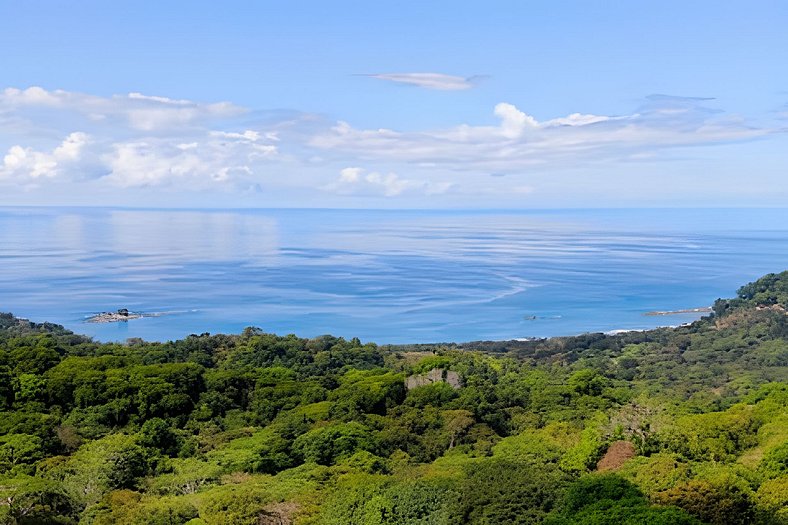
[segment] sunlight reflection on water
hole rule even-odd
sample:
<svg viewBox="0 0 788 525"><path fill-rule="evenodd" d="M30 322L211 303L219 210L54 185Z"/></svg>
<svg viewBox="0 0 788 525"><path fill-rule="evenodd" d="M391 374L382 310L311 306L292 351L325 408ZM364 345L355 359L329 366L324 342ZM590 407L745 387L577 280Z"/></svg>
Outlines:
<svg viewBox="0 0 788 525"><path fill-rule="evenodd" d="M788 269L788 214L783 210L617 210L521 212L278 210L206 211L22 208L0 208L0 309L39 321L54 321L104 340L128 338L169 339L202 332L237 332L251 324L273 332L311 336L327 333L382 342L416 342L513 338L648 327L689 321L697 316L644 317L643 312L704 306L764 273ZM173 314L112 325L84 324L84 319L95 312L119 309Z"/></svg>

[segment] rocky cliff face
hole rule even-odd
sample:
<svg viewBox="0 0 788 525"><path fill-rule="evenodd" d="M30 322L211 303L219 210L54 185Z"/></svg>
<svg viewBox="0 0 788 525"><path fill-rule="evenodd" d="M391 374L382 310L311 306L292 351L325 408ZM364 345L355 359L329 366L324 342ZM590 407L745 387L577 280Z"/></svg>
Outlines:
<svg viewBox="0 0 788 525"><path fill-rule="evenodd" d="M446 383L453 388L457 389L461 387L461 380L459 374L453 371L438 368L434 368L425 374L409 376L406 380L406 386L408 390L418 387L440 382Z"/></svg>

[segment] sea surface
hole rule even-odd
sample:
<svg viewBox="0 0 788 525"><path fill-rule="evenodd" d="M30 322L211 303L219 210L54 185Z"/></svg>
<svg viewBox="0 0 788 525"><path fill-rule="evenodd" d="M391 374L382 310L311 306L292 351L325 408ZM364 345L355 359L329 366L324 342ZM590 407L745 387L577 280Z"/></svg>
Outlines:
<svg viewBox="0 0 788 525"><path fill-rule="evenodd" d="M55 322L104 342L139 337L149 340L170 340L196 333L236 333L251 325L269 332L310 337L326 333L381 343L403 343L510 339L646 328L687 323L701 314L646 316L647 312L708 307L718 297L732 297L739 286L766 273L788 269L788 209L661 209L635 210L465 211L298 210L149 210L89 208L0 208L0 310L39 322ZM86 323L90 315L122 308L158 316L108 324Z"/></svg>

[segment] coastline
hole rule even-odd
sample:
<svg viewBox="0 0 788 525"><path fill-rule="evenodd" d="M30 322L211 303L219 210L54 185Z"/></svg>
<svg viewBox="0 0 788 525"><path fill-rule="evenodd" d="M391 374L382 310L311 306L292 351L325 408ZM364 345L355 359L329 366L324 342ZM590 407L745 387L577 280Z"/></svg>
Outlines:
<svg viewBox="0 0 788 525"><path fill-rule="evenodd" d="M650 311L643 314L645 316L664 316L685 314L696 313L712 313L713 311L712 307L701 307L686 309L675 310L665 311Z"/></svg>

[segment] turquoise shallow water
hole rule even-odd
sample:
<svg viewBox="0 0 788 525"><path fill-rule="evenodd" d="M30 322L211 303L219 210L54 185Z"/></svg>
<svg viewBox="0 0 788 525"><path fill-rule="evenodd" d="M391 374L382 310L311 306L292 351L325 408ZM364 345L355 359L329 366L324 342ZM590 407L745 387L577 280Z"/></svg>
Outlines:
<svg viewBox="0 0 788 525"><path fill-rule="evenodd" d="M715 298L732 296L740 285L763 274L788 269L788 209L687 210L416 211L322 210L249 210L237 211L40 208L0 208L0 310L38 321L51 321L102 340L124 340L132 336L161 341L204 332L237 332L250 325L272 332L312 336L328 333L384 343L456 341L534 337L681 324L697 318L692 314L657 317L643 316L645 312L709 306ZM165 315L112 324L91 324L83 321L93 313L120 308Z"/></svg>

